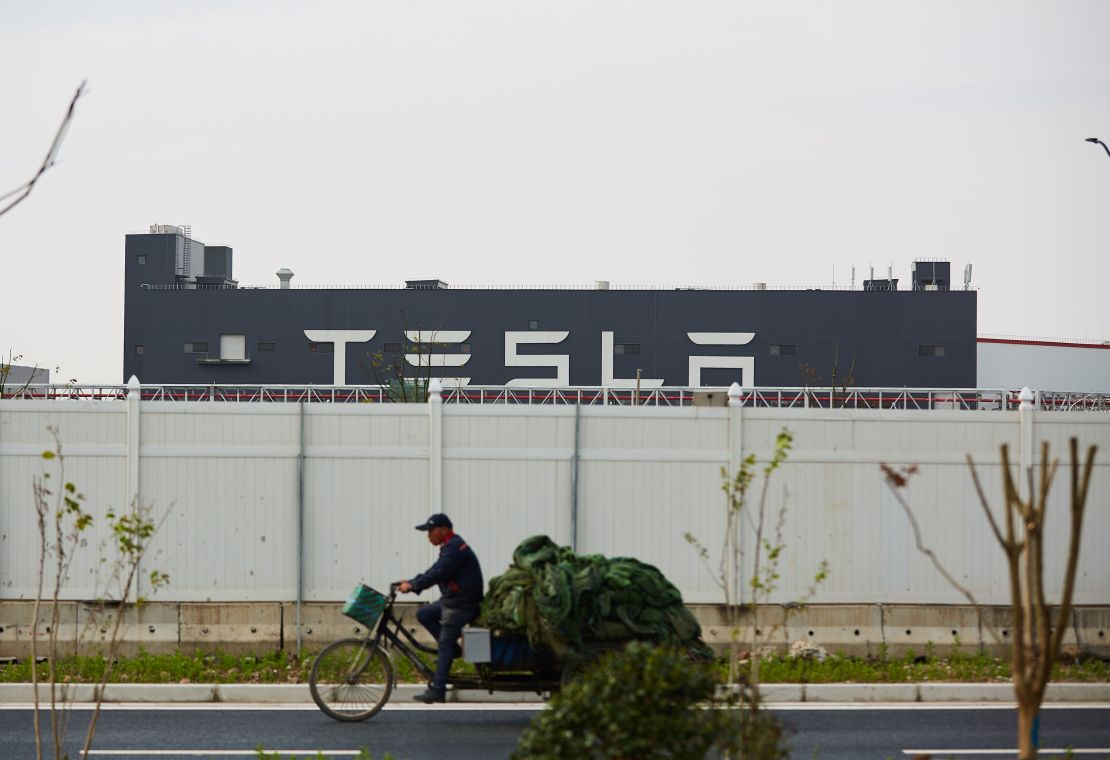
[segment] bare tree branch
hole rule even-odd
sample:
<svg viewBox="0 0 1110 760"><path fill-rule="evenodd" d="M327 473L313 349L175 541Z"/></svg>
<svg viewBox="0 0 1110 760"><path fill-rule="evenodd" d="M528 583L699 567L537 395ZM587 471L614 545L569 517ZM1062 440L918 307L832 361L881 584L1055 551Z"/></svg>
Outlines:
<svg viewBox="0 0 1110 760"><path fill-rule="evenodd" d="M998 542L1003 549L1008 552L1009 550L1007 542L1003 537L996 521L990 509L989 504L984 492L971 454L967 454L966 456L972 476L973 482L991 528Z"/></svg>
<svg viewBox="0 0 1110 760"><path fill-rule="evenodd" d="M1071 481L1071 503L1070 507L1071 527L1067 564L1058 620L1054 630L1049 652L1059 652L1066 628L1066 618L1071 609L1085 506L1097 447L1093 445L1088 448L1086 461L1081 470L1079 464L1078 439L1073 437L1070 441Z"/></svg>
<svg viewBox="0 0 1110 760"><path fill-rule="evenodd" d="M0 216L2 216L24 200L32 191L35 185L44 173L55 165L61 147L73 118L77 102L84 93L86 84L84 80L77 89L71 100L68 108L45 158L41 165L29 181L0 197L0 201L4 201L13 196L18 196L7 205L0 209Z"/></svg>
<svg viewBox="0 0 1110 760"><path fill-rule="evenodd" d="M935 567L948 582L968 599L972 605L978 608L979 604L972 593L952 576L938 559L933 551L924 545L919 525L912 510L898 489L898 485L891 477L886 467L884 466L885 481L890 491L907 516L912 528L917 550L928 557Z"/></svg>
<svg viewBox="0 0 1110 760"><path fill-rule="evenodd" d="M1052 620L1044 589L1044 537L1049 494L1060 460L1050 460L1048 442L1041 443L1039 477L1034 477L1034 466L1027 462L1016 477L1011 468L1008 445L1000 447L1004 497L1005 539L991 511L971 456L967 457L977 492L994 534L1006 553L1011 591L1012 626L1014 634L1010 651L1012 677L1018 712L1018 755L1023 760L1033 760L1037 755L1037 729L1041 704L1068 625L1077 570L1083 517L1096 448L1090 446L1084 468L1080 469L1077 438L1070 438L1071 459L1071 528L1063 592L1057 616ZM900 471L883 464L881 468L887 484L911 521L919 551L927 554L950 584L974 602L969 592L957 583L921 544L916 519L900 492L916 467ZM1018 491L1017 484L1024 475L1028 483L1027 499ZM1017 535L1016 520L1021 520L1021 539Z"/></svg>

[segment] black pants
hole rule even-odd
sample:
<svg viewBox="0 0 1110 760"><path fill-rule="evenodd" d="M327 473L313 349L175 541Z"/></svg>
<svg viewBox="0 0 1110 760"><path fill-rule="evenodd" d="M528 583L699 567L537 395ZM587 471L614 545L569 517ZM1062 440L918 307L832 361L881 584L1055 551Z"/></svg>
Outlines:
<svg viewBox="0 0 1110 760"><path fill-rule="evenodd" d="M453 660L456 655L457 642L464 626L476 618L479 613L479 607L461 608L444 607L439 601L417 609L417 619L438 643L438 655L435 676L430 686L434 691L444 691Z"/></svg>

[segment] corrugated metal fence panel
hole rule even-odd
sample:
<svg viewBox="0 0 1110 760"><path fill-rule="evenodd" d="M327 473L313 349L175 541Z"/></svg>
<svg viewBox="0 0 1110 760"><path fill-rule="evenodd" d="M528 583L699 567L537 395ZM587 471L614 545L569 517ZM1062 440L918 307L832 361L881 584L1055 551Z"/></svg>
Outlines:
<svg viewBox="0 0 1110 760"><path fill-rule="evenodd" d="M692 533L712 552L711 569L717 570L725 509L720 470L730 459L730 439L765 463L783 426L794 432L794 449L769 490L765 535L773 541L779 505L786 502L776 600L790 601L805 593L822 558L830 562L829 575L814 602L964 602L915 547L909 521L879 476L880 463L919 465L907 491L926 543L983 603L1005 603L1009 593L1005 564L974 491L964 452L973 452L991 508L1001 515L1000 443L1009 443L1015 465L1021 438L1017 412L867 410L486 406L376 405L304 405L304 598L340 600L359 579L378 586L427 568L436 552L414 528L431 510L433 467L442 466L441 504L481 556L487 578L503 571L518 540L541 531L570 544L575 415L579 413L578 550L638 558L658 566L692 601L718 600L722 593L683 534ZM141 403L140 490L142 503L172 509L143 571L159 567L173 579L160 600L292 600L296 593L297 474L302 412L296 404ZM34 591L37 536L29 484L50 441L47 424L61 429L68 471L102 524L105 509L127 505L127 402L4 401L0 411L0 598L25 598ZM1068 436L1101 446L1086 519L1076 602L1110 602L1110 560L1104 546L1110 531L1110 417L1058 412L1035 415L1034 439L1047 439L1066 465ZM1059 589L1067 530L1068 472L1061 468L1052 493L1048 532L1046 591L1054 598ZM94 595L95 550L75 564L69 599ZM752 526L745 523L745 583L751 578L754 551ZM437 413L442 418L442 458L429 449ZM93 549L102 535L88 536Z"/></svg>
<svg viewBox="0 0 1110 760"><path fill-rule="evenodd" d="M1050 459L1059 459L1059 465L1050 496L1048 541L1046 547L1057 547L1055 552L1046 551L1046 588L1057 589L1061 588L1064 568L1062 555L1070 528L1070 492L1071 486L1069 438L1075 436L1079 440L1078 460L1084 463L1089 445L1098 446L1084 517L1079 567L1077 572L1076 596L1079 603L1106 602L1110 585L1110 551L1106 545L1110 534L1110 458L1110 426L1088 418L1081 411L1039 416L1035 428L1036 463L1040 461L1040 441L1048 441Z"/></svg>
<svg viewBox="0 0 1110 760"><path fill-rule="evenodd" d="M299 435L297 407L291 404L251 407L214 403L143 402L141 415L140 490L142 504L153 507L155 518L166 517L143 569L157 568L170 573L170 585L157 593L160 600L265 601L289 599L296 589L296 469Z"/></svg>
<svg viewBox="0 0 1110 760"><path fill-rule="evenodd" d="M714 580L717 564L712 562L712 572L704 565L697 551L684 537L688 532L713 552L721 529L725 497L721 490L721 468L728 465L728 413L722 408L658 408L585 407L582 411L583 421L579 477L579 551L633 557L657 566L683 593L688 601L717 600L722 593Z"/></svg>
<svg viewBox="0 0 1110 760"><path fill-rule="evenodd" d="M829 563L828 579L819 586L815 602L849 602L966 603L966 597L950 586L925 554L917 550L910 520L879 475L881 463L918 466L903 494L914 512L924 546L935 552L941 563L984 604L1009 602L1008 568L979 501L965 456L971 452L993 513L1002 519L1002 491L999 446L1008 442L1015 468L1020 444L1016 413L979 413L973 418L953 412L889 411L865 416L827 412L814 416L798 410L744 410L744 450L757 452L762 461L772 449L774 436L783 426L794 432L794 449L771 489L767 518L773 527L784 486L787 492L783 542L785 546L774 600L786 602L804 595L822 558ZM1106 510L1097 499L1090 500L1076 601L1106 601L1110 587L1107 560L1091 536L1105 535ZM1060 480L1053 491L1048 523L1051 569L1046 575L1046 593L1055 600L1060 592L1067 532L1066 488ZM1036 423L1037 439L1053 436L1043 414ZM1097 438L1062 424L1060 438L1075 434L1093 441ZM1108 427L1087 415L1075 414L1094 429L1105 431ZM750 577L753 546L749 543L746 577Z"/></svg>
<svg viewBox="0 0 1110 760"><path fill-rule="evenodd" d="M504 572L511 561L513 551L522 540L536 534L547 534L562 545L570 545L571 467L574 450L575 406L532 407L507 405L488 407L444 406L443 439L444 443L443 508L451 517L458 532L475 548L487 580Z"/></svg>
<svg viewBox="0 0 1110 760"><path fill-rule="evenodd" d="M367 404L347 406L307 405L306 409L305 516L305 599L310 600L342 600L359 581L384 591L392 581L411 575L413 566L427 567L427 542L412 527L427 517L429 416L426 404L392 405ZM296 554L290 557L290 566L296 568Z"/></svg>
<svg viewBox="0 0 1110 760"><path fill-rule="evenodd" d="M813 415L801 410L746 410L744 418L744 449L757 453L761 465L773 448L775 435L785 427L794 435L793 448L781 470L774 475L766 507L764 538L784 545L773 601L787 602L807 595L822 560L828 562L828 574L812 599L819 602L912 602L961 603L967 600L949 586L925 555L916 550L911 523L881 478L880 464L902 467L913 463L918 469L903 493L916 517L925 543L958 578L978 578L977 594L983 603L1005 601L998 592L1008 593L993 580L1005 565L1001 552L993 557L981 550L992 537L975 496L963 452L973 437L976 448L986 445L981 436L968 436L968 422L979 422L953 412L885 411L864 415L827 411ZM753 574L754 536L748 532L746 578ZM996 419L983 422L993 431L1009 433L1017 418L1014 414L1008 427ZM989 446L977 457L988 465L998 459ZM781 540L775 537L778 513L785 504ZM762 472L752 492L760 493ZM752 509L758 509L758 497L753 495Z"/></svg>
<svg viewBox="0 0 1110 760"><path fill-rule="evenodd" d="M107 537L104 515L111 506L118 510L125 501L126 408L110 402L76 401L53 405L34 401L0 401L0 598L13 599L35 598L39 560L39 535L32 488L33 479L44 471L43 451L55 449L55 440L47 428L55 427L62 445L65 473L59 472L57 459L50 461L51 489L56 494L64 482L70 482L86 497L82 507L94 517L93 525L80 535L85 545L73 552L66 594L73 598L90 598L96 595L96 581L101 569L96 549ZM45 567L46 589L52 589L55 571L52 557ZM58 502L51 501L51 512Z"/></svg>

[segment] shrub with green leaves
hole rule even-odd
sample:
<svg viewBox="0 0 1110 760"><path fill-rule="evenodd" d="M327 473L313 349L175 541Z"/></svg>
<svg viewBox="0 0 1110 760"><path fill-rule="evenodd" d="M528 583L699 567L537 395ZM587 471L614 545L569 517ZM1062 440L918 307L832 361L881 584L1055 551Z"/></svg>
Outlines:
<svg viewBox="0 0 1110 760"><path fill-rule="evenodd" d="M553 698L546 709L527 727L512 757L516 760L606 759L610 760L699 759L710 753L726 753L730 757L774 760L787 757L781 725L769 713L761 712L751 690L741 688L742 699L717 697L720 680L713 667L693 662L683 653L636 642L619 652L603 656Z"/></svg>

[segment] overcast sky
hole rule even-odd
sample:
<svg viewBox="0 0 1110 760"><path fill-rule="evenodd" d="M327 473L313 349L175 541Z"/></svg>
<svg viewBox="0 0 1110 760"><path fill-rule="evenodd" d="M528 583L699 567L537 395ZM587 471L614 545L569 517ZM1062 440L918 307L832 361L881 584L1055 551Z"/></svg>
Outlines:
<svg viewBox="0 0 1110 760"><path fill-rule="evenodd" d="M401 285L405 279L437 277L453 285L591 284L638 285L847 285L890 267L905 282L913 259L949 259L957 283L969 262L979 294L979 334L1110 340L1110 157L1084 137L1110 138L1110 2L549 2L65 2L0 0L0 195L28 179L41 161L72 93L84 78L90 83L56 165L24 203L0 219L0 348L84 382L121 383L124 235L154 223L191 224L196 240L233 246L236 278L244 285L276 285L275 270L290 267L296 286Z"/></svg>

